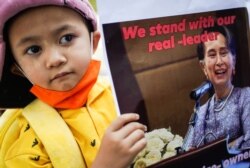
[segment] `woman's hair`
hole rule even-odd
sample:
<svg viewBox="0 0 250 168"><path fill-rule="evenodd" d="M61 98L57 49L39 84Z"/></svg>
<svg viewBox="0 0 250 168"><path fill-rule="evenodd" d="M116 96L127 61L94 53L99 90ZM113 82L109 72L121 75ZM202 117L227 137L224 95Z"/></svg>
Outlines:
<svg viewBox="0 0 250 168"><path fill-rule="evenodd" d="M223 26L219 26L217 25L215 26L203 29L202 33L200 34L202 34L206 31L207 33L216 32L217 32L221 34L225 37L226 41L226 45L229 50L232 54L235 60L236 53L236 49L235 42L233 35L230 30L227 27ZM204 47L204 42L202 42L198 44L197 49L198 58L199 60L203 60L204 58L205 51Z"/></svg>

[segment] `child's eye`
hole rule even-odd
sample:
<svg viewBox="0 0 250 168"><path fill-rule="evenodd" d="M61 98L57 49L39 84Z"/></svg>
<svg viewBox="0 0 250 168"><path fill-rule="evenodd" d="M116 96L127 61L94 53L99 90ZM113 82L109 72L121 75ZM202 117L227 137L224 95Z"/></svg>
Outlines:
<svg viewBox="0 0 250 168"><path fill-rule="evenodd" d="M64 36L60 39L59 43L62 44L66 44L72 41L73 37L74 36L69 34Z"/></svg>
<svg viewBox="0 0 250 168"><path fill-rule="evenodd" d="M32 46L28 48L27 47L26 53L30 55L33 55L38 53L39 51L40 53L41 48L38 46L34 46L36 45Z"/></svg>

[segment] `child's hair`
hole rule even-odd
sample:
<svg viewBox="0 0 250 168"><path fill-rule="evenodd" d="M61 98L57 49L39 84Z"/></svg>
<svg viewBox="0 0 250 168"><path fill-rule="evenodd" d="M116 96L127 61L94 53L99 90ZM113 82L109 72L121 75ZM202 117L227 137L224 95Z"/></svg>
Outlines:
<svg viewBox="0 0 250 168"><path fill-rule="evenodd" d="M23 107L29 103L35 98L29 91L32 85L26 78L16 75L11 72L11 68L15 62L13 58L12 53L9 46L8 38L8 34L9 28L17 15L26 10L32 8L51 5L58 6L67 7L77 12L82 16L85 23L89 31L97 31L97 21L95 12L90 4L87 0L21 0L10 0L6 1L2 0L0 8L0 108Z"/></svg>

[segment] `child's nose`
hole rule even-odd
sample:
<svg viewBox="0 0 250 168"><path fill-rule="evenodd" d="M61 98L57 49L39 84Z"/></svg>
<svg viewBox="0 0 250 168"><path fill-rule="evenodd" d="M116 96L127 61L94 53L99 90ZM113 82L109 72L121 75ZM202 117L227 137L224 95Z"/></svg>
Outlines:
<svg viewBox="0 0 250 168"><path fill-rule="evenodd" d="M56 49L53 49L48 53L47 60L46 64L47 68L57 67L67 62L67 58L60 52Z"/></svg>

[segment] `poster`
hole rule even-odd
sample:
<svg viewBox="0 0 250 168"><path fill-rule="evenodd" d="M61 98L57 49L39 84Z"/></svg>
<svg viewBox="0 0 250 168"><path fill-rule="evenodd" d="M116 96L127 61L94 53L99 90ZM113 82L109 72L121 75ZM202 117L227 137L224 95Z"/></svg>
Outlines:
<svg viewBox="0 0 250 168"><path fill-rule="evenodd" d="M188 124L190 117L194 110L195 101L190 98L190 92L206 80L206 78L200 67L197 56L197 46L198 44L211 38L210 34L201 31L205 28L212 27L216 25L228 27L234 35L236 42L236 50L237 56L236 65L237 73L233 80L234 86L239 87L250 86L250 77L249 79L250 65L249 36L249 19L248 12L245 1L212 1L205 5L199 1L170 1L166 2L162 1L125 1L115 2L99 0L97 3L100 20L106 59L112 79L118 107L120 113L135 112L141 114L141 122L147 125L150 130L161 128L171 128L171 131L184 137L188 129ZM221 160L213 164L213 160L205 166L198 165L204 167L229 167ZM210 95L206 95L200 102L204 103ZM247 158L238 162L248 160L248 156ZM230 158L235 156L226 156Z"/></svg>

